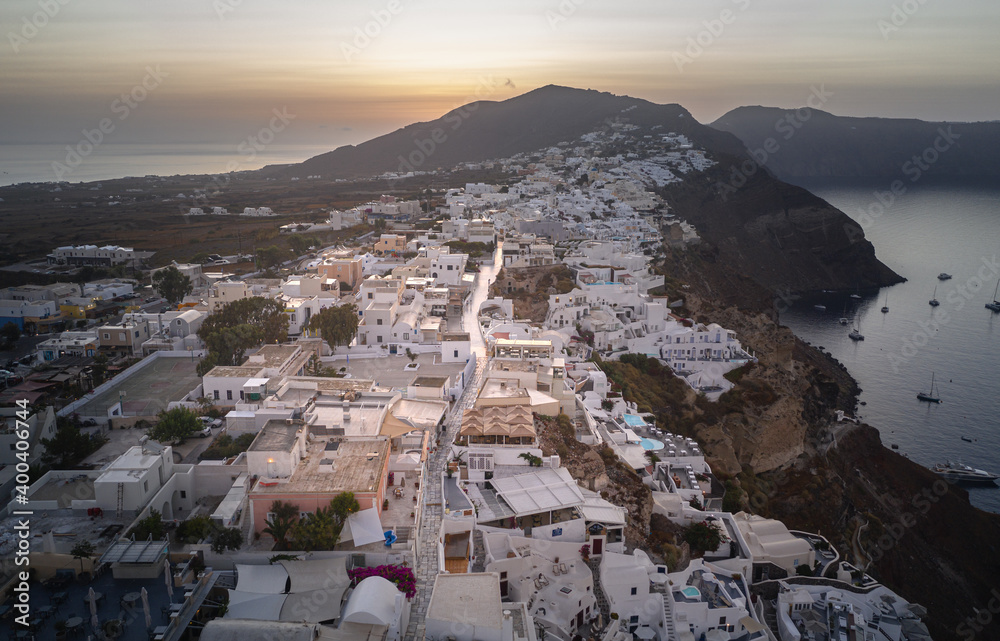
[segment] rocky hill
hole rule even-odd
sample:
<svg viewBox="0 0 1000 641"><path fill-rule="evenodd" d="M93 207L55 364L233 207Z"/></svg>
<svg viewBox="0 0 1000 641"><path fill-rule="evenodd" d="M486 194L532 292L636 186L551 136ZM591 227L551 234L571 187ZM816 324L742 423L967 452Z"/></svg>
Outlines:
<svg viewBox="0 0 1000 641"><path fill-rule="evenodd" d="M789 110L757 106L746 106L731 110L710 125L715 128L735 134L749 149L757 151L765 166L783 180L805 177L873 177L902 180L906 183L928 176L950 178L995 178L1000 176L1000 122L954 123L906 119L841 117L816 109Z"/></svg>

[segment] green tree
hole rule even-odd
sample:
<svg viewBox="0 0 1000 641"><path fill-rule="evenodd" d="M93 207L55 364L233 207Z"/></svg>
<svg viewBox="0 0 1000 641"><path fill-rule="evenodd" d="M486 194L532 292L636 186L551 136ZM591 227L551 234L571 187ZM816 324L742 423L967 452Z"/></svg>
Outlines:
<svg viewBox="0 0 1000 641"><path fill-rule="evenodd" d="M722 531L717 522L702 521L685 527L682 533L683 540L688 543L693 551L701 553L708 551L716 550L722 542Z"/></svg>
<svg viewBox="0 0 1000 641"><path fill-rule="evenodd" d="M177 407L171 410L161 411L158 415L158 423L148 431L148 436L152 439L164 443L177 440L182 441L202 428L202 424L196 412L184 407Z"/></svg>
<svg viewBox="0 0 1000 641"><path fill-rule="evenodd" d="M46 448L41 460L55 469L71 469L81 460L99 448L106 440L102 437L97 437L82 433L78 427L67 419L57 418L57 430L51 439L42 438L40 442Z"/></svg>
<svg viewBox="0 0 1000 641"><path fill-rule="evenodd" d="M257 259L259 267L265 269L271 268L280 265L287 256L287 252L274 245L265 248L257 249Z"/></svg>
<svg viewBox="0 0 1000 641"><path fill-rule="evenodd" d="M341 530L341 526L336 523L332 511L328 508L321 508L302 519L296 521L289 534L291 548L296 550L309 551L315 551L332 550L338 542Z"/></svg>
<svg viewBox="0 0 1000 641"><path fill-rule="evenodd" d="M220 554L228 550L238 550L242 545L244 541L242 531L238 528L221 528L217 527L212 537L211 544L212 551Z"/></svg>
<svg viewBox="0 0 1000 641"><path fill-rule="evenodd" d="M243 324L232 327L223 327L209 334L204 340L209 352L205 357L212 356L215 365L232 366L242 363L247 351L262 344L263 340L263 330L255 325Z"/></svg>
<svg viewBox="0 0 1000 641"><path fill-rule="evenodd" d="M172 265L158 271L153 275L152 280L153 287L168 301L173 304L178 303L185 296L193 291L193 286L189 277L181 273L175 266Z"/></svg>
<svg viewBox="0 0 1000 641"><path fill-rule="evenodd" d="M80 560L81 573L84 571L83 566L83 560L92 558L96 554L96 550L93 544L89 541L78 541L71 550L70 553L73 557Z"/></svg>
<svg viewBox="0 0 1000 641"><path fill-rule="evenodd" d="M287 540L290 533L298 518L298 508L293 504L278 500L272 503L270 511L274 516L270 519L265 521L266 526L263 530L264 533L268 534L274 538L276 543L273 549L279 551L287 549Z"/></svg>
<svg viewBox="0 0 1000 641"><path fill-rule="evenodd" d="M19 327L12 322L8 322L1 327L0 328L0 345L3 351L12 351L21 335L21 331Z"/></svg>
<svg viewBox="0 0 1000 641"><path fill-rule="evenodd" d="M203 375L216 365L229 366L240 364L248 350L263 344L281 343L287 340L288 318L281 303L275 300L261 297L252 297L228 303L207 318L198 331L198 336L205 342L209 352L198 367L199 374Z"/></svg>
<svg viewBox="0 0 1000 641"><path fill-rule="evenodd" d="M322 339L329 344L331 348L335 350L337 346L349 344L356 334L359 322L357 307L353 304L324 308L309 320L309 329L318 332Z"/></svg>
<svg viewBox="0 0 1000 641"><path fill-rule="evenodd" d="M350 514L358 512L361 507L352 492L344 492L337 495L330 503L330 507L337 522L341 525L345 522Z"/></svg>
<svg viewBox="0 0 1000 641"><path fill-rule="evenodd" d="M150 510L149 516L137 522L135 526L130 530L126 536L132 535L136 541L151 539L154 540L164 540L165 529L161 513L155 510Z"/></svg>

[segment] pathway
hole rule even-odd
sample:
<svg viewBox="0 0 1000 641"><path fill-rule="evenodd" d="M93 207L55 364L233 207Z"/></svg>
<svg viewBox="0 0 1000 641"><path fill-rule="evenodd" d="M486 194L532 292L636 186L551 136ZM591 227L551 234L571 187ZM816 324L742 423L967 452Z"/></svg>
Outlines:
<svg viewBox="0 0 1000 641"><path fill-rule="evenodd" d="M425 620L438 568L437 541L443 515L443 501L441 479L451 451L450 447L460 428L464 409L473 408L486 367L485 346L476 313L488 290L489 282L495 273L495 266L484 268L477 278L475 288L463 315L464 329L469 333L472 344L472 352L477 358L476 370L460 398L450 412L441 437L442 444L428 459L424 481L420 519L420 535L415 557L415 573L417 581L417 590L411 606L410 619L404 637L406 641L423 641L425 633Z"/></svg>

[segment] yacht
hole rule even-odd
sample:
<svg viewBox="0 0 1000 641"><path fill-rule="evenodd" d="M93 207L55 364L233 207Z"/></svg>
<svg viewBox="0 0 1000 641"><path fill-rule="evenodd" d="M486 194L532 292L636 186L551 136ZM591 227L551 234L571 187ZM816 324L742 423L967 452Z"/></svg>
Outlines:
<svg viewBox="0 0 1000 641"><path fill-rule="evenodd" d="M917 395L918 400L939 404L942 402L939 396L937 396L935 392L934 374L932 371L932 375L930 392L919 392Z"/></svg>
<svg viewBox="0 0 1000 641"><path fill-rule="evenodd" d="M883 306L881 309L881 313L885 314L889 312L889 308L887 302L887 292L886 294L885 301Z"/></svg>
<svg viewBox="0 0 1000 641"><path fill-rule="evenodd" d="M998 475L960 463L956 464L945 462L947 463L935 465L931 470L949 481L959 483L992 484L998 478Z"/></svg>
<svg viewBox="0 0 1000 641"><path fill-rule="evenodd" d="M861 341L865 340L865 338L856 327L848 334L849 338L855 341Z"/></svg>
<svg viewBox="0 0 1000 641"><path fill-rule="evenodd" d="M944 280L948 280L952 278L952 275L943 272L938 275L938 279L944 281Z"/></svg>
<svg viewBox="0 0 1000 641"><path fill-rule="evenodd" d="M1000 280L999 278L997 284L992 302L986 304L985 307L990 310L994 312L1000 312L1000 298L998 298L998 291L1000 291Z"/></svg>
<svg viewBox="0 0 1000 641"><path fill-rule="evenodd" d="M929 300L929 304L933 307L939 306L940 304L939 302L936 298L936 286L935 286L933 295L931 300Z"/></svg>
<svg viewBox="0 0 1000 641"><path fill-rule="evenodd" d="M826 310L826 306L820 304L816 304L815 306L814 304L814 309L821 312L825 312Z"/></svg>

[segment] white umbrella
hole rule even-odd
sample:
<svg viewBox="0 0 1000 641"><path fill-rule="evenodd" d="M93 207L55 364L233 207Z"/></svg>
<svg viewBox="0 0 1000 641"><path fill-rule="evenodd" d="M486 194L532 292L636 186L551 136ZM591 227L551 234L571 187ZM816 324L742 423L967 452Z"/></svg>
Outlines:
<svg viewBox="0 0 1000 641"><path fill-rule="evenodd" d="M169 598L172 603L173 596L172 573L170 565L169 559L165 559L165 581Z"/></svg>
<svg viewBox="0 0 1000 641"><path fill-rule="evenodd" d="M91 625L94 630L98 630L99 624L97 613L97 602L96 594L92 586L88 593L88 600L90 601Z"/></svg>
<svg viewBox="0 0 1000 641"><path fill-rule="evenodd" d="M141 597L145 619L146 627L151 629L152 625L152 621L150 613L150 609L148 599L148 595L147 591L144 586L141 590Z"/></svg>

